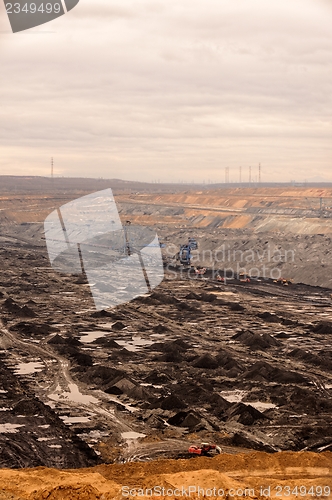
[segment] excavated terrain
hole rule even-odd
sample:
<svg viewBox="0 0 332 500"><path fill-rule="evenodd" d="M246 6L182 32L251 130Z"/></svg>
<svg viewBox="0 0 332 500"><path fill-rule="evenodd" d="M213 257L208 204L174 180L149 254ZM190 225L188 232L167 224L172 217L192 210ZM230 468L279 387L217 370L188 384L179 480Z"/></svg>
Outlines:
<svg viewBox="0 0 332 500"><path fill-rule="evenodd" d="M205 458L152 461L148 463L130 463L119 465L101 465L93 468L64 471L42 468L19 471L4 470L0 471L1 484L0 499L9 500L61 500L65 499L76 500L119 500L125 498L141 498L148 499L167 498L174 500L181 498L233 498L237 500L245 498L252 499L304 498L309 499L316 498L329 499L332 486L331 474L332 458L330 451L319 454L307 452L296 453L286 452L271 455L261 452L235 455L223 454L213 458Z"/></svg>
<svg viewBox="0 0 332 500"><path fill-rule="evenodd" d="M200 249L220 249L228 233L231 247L242 238L243 252L259 240L256 233L248 227L239 229L196 226L189 222L187 232L181 211L168 226L161 214L157 222L138 208L135 223L148 219L165 241L165 279L152 293L112 309L96 312L85 276L56 273L50 265L43 237L42 220L57 206L87 193L69 191L22 196L8 192L1 197L0 269L0 356L0 466L4 468L49 467L60 469L98 466L69 474L41 469L24 472L2 471L4 498L23 499L56 498L117 498L122 485L175 484L197 480L189 471L198 470L204 484L218 484L230 489L233 484L256 488L269 482L275 486L281 481L307 485L331 484L332 416L332 307L328 255L325 270L321 267L327 236L297 234L288 232L285 240L277 230L260 232L260 244L289 245L316 244L316 250L310 250L311 260L307 264L303 250L299 278L285 286L270 277L256 276L248 282L241 276L227 276L226 281L218 281L215 270L224 271L224 263L213 264L202 277L176 263L174 249L194 234ZM203 441L218 443L224 454L214 458L189 458L188 446ZM121 218L133 218L124 199L136 194L118 192ZM312 279L314 261L325 280ZM201 255L197 251L197 263L208 264ZM278 265L284 271L288 269L284 262ZM20 199L19 207L12 200ZM159 459L151 464L140 463ZM252 498L261 496L257 490Z"/></svg>

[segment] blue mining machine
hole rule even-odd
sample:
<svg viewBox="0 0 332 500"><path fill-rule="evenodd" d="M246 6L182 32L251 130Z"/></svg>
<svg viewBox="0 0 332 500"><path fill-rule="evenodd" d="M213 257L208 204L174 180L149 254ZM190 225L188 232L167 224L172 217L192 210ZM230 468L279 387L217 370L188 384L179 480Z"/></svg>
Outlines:
<svg viewBox="0 0 332 500"><path fill-rule="evenodd" d="M183 265L190 266L191 264L191 248L189 244L185 245L181 245L180 247L179 256L180 263Z"/></svg>

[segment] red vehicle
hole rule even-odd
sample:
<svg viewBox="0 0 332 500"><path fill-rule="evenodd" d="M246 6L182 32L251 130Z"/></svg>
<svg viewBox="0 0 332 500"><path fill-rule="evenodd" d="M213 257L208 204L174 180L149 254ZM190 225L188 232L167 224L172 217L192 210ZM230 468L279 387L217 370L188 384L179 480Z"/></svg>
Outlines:
<svg viewBox="0 0 332 500"><path fill-rule="evenodd" d="M212 450L219 454L220 452L221 454L221 448L215 444L202 443L201 446L193 445L190 446L188 450L189 453L192 454L203 456L208 456L209 454Z"/></svg>
<svg viewBox="0 0 332 500"><path fill-rule="evenodd" d="M195 272L196 276L201 276L205 274L206 273L206 269L205 267L201 268L202 267L197 267L196 269L195 267Z"/></svg>

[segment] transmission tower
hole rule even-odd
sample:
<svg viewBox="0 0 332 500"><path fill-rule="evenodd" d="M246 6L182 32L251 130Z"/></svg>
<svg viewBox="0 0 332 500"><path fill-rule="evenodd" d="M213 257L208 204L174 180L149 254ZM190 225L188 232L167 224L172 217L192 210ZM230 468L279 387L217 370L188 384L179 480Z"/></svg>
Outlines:
<svg viewBox="0 0 332 500"><path fill-rule="evenodd" d="M229 182L229 167L225 167L225 183L228 184Z"/></svg>

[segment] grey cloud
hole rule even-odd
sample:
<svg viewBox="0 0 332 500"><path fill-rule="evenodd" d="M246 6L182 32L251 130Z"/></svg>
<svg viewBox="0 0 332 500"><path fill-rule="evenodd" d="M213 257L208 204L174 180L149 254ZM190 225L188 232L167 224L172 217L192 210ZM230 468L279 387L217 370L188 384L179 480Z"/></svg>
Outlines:
<svg viewBox="0 0 332 500"><path fill-rule="evenodd" d="M59 172L70 174L84 168L87 175L91 172L87 163L95 158L100 166L93 175L114 176L108 169L111 160L128 177L153 179L157 165L161 178L176 176L179 169L197 179L202 178L205 158L211 172L219 172L223 165L264 161L270 165L271 175L290 175L290 168L301 173L315 164L311 157L313 148L317 148L318 162L329 174L330 163L332 39L330 32L332 10L308 0L268 4L262 0L232 2L224 0L169 2L110 2L100 0L95 3L81 0L79 6L51 26L57 33L36 37L6 38L0 56L2 72L0 117L1 121L0 149L5 166L15 159L16 169L22 160L24 149L30 157L31 171L41 168L41 158L54 149L62 160L58 164Z"/></svg>

